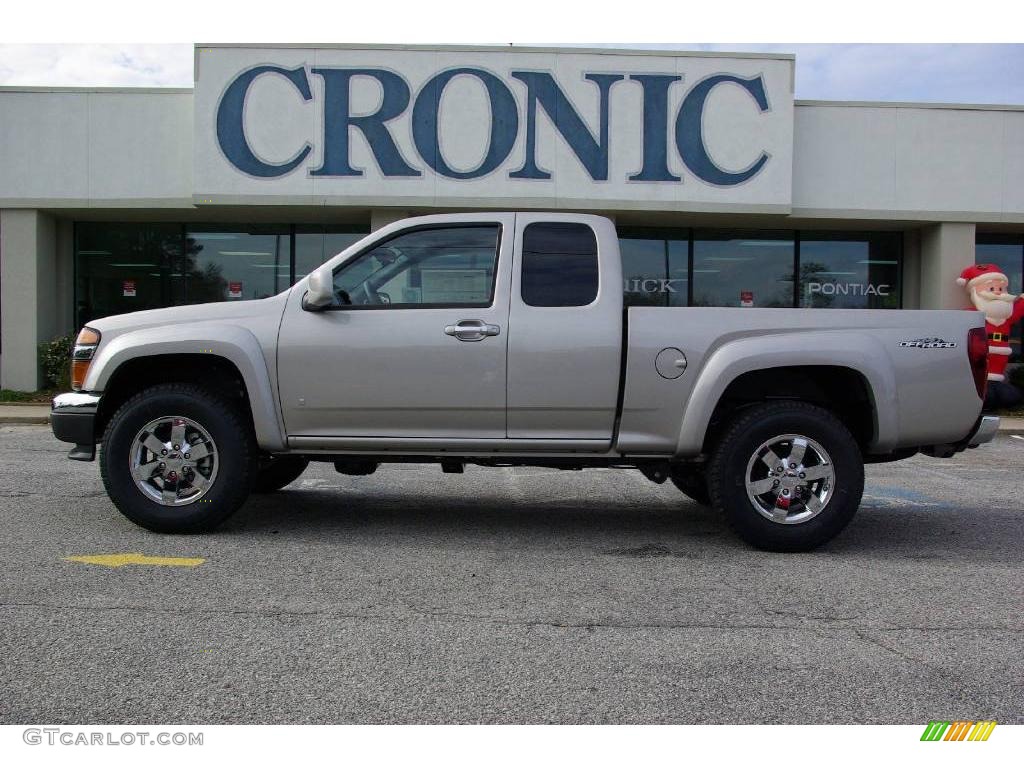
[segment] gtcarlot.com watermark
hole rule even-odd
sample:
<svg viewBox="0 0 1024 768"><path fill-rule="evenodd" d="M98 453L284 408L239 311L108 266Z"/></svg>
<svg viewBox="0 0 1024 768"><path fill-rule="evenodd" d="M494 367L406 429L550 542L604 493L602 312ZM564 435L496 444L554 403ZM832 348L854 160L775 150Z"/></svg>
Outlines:
<svg viewBox="0 0 1024 768"><path fill-rule="evenodd" d="M203 732L177 732L125 731L115 732L107 731L48 727L46 728L28 728L23 731L22 738L27 745L70 746L203 746Z"/></svg>

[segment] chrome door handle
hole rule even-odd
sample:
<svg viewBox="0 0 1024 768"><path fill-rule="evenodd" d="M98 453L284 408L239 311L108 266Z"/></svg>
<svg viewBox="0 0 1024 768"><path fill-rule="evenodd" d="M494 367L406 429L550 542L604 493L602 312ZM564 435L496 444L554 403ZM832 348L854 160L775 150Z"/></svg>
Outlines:
<svg viewBox="0 0 1024 768"><path fill-rule="evenodd" d="M461 341L479 341L489 336L497 336L500 332L500 326L488 324L480 320L462 320L454 325L449 325L444 328L445 335L453 336Z"/></svg>

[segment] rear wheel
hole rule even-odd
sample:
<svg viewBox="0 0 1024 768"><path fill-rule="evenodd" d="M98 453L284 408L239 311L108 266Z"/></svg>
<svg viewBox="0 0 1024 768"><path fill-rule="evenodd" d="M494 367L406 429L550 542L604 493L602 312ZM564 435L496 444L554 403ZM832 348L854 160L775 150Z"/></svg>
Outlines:
<svg viewBox="0 0 1024 768"><path fill-rule="evenodd" d="M754 406L741 412L716 441L709 466L709 490L712 504L739 536L755 547L775 551L808 551L832 539L850 522L860 503L864 479L863 461L858 445L845 425L827 410L802 402L781 402Z"/></svg>
<svg viewBox="0 0 1024 768"><path fill-rule="evenodd" d="M302 456L284 456L271 456L260 461L253 487L253 493L268 493L278 491L296 480L305 470L308 466L309 460Z"/></svg>
<svg viewBox="0 0 1024 768"><path fill-rule="evenodd" d="M207 389L191 384L168 384L147 388L123 404L109 421L100 451L100 471L107 493L119 511L135 523L150 530L167 533L194 533L213 529L244 504L252 484L255 467L255 439L247 419L234 403Z"/></svg>

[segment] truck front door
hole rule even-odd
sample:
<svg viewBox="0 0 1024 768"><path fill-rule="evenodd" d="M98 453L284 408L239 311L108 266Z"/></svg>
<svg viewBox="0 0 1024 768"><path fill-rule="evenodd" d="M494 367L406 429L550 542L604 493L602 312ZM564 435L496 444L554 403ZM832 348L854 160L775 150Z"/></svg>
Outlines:
<svg viewBox="0 0 1024 768"><path fill-rule="evenodd" d="M420 226L399 231L350 258L334 271L335 303L321 311L303 311L300 290L294 291L283 320L278 345L279 390L288 436L433 439L506 438L506 356L514 215L473 215L464 222Z"/></svg>

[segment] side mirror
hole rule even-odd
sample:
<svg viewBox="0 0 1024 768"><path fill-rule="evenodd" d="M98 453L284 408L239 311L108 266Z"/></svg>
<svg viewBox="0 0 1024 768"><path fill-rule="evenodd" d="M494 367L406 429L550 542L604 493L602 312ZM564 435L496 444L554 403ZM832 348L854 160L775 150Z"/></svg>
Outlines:
<svg viewBox="0 0 1024 768"><path fill-rule="evenodd" d="M333 283L333 274L331 269L325 266L317 269L308 277L308 289L302 300L302 308L308 311L319 311L334 302Z"/></svg>

